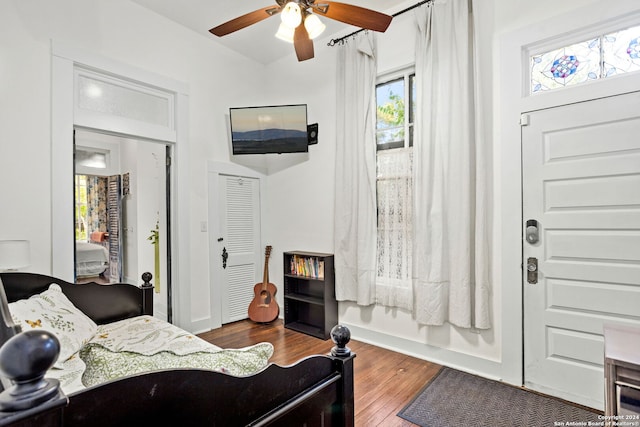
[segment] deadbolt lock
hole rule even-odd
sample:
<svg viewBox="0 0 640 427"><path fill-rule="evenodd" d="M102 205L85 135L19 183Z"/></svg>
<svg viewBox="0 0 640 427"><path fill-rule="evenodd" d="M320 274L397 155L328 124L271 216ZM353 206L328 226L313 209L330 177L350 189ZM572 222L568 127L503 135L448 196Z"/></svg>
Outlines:
<svg viewBox="0 0 640 427"><path fill-rule="evenodd" d="M536 244L539 240L539 223L535 220L531 219L527 220L525 233L526 235L526 239L529 244Z"/></svg>

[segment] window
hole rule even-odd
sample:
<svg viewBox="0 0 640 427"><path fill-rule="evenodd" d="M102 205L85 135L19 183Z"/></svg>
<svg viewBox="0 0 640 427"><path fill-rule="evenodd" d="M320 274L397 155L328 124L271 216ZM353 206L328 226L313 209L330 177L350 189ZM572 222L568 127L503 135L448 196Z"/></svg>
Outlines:
<svg viewBox="0 0 640 427"><path fill-rule="evenodd" d="M108 165L108 157L107 153L101 152L94 150L88 151L76 148L75 153L75 162L76 166L102 169L106 169Z"/></svg>
<svg viewBox="0 0 640 427"><path fill-rule="evenodd" d="M87 213L88 209L87 196L87 176L83 175L75 175L75 239L78 241L87 241L88 236L87 229Z"/></svg>
<svg viewBox="0 0 640 427"><path fill-rule="evenodd" d="M406 70L389 77L376 86L377 121L376 125L377 161L377 287L376 292L378 303L389 306L396 306L411 309L411 290L412 224L412 162L413 128L416 92L414 75L411 70Z"/></svg>
<svg viewBox="0 0 640 427"><path fill-rule="evenodd" d="M536 93L578 84L593 80L602 79L621 74L640 71L640 25L594 37L583 41L534 55L530 57L530 93Z"/></svg>
<svg viewBox="0 0 640 427"><path fill-rule="evenodd" d="M376 97L377 111L376 134L377 149L381 150L405 147L405 136L408 135L408 146L413 146L413 122L415 114L415 103L413 102L416 92L414 74L405 73L399 77L380 83L376 87ZM409 108L404 107L408 102ZM405 116L408 109L409 116Z"/></svg>

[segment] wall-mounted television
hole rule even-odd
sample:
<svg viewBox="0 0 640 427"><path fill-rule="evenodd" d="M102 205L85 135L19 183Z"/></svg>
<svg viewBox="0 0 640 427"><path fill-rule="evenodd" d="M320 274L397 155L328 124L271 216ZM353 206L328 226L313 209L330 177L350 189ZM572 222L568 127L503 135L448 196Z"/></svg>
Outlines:
<svg viewBox="0 0 640 427"><path fill-rule="evenodd" d="M232 150L234 155L251 154L286 153L293 153L308 152L307 113L307 105L302 103L297 105L262 106L256 107L230 108L230 119Z"/></svg>

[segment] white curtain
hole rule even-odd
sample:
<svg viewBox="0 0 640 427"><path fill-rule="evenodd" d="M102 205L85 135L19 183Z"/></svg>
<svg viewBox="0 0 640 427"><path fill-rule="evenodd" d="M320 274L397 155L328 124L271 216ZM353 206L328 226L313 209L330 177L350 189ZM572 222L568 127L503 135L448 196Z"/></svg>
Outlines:
<svg viewBox="0 0 640 427"><path fill-rule="evenodd" d="M376 64L376 50L375 35L370 32L364 32L338 47L337 79L336 172L335 225L334 229L335 251L336 298L341 301L345 300L354 301L361 305L369 305L375 303L376 253L376 153L375 130L376 111L375 102Z"/></svg>
<svg viewBox="0 0 640 427"><path fill-rule="evenodd" d="M464 328L474 327L484 329L490 328L487 230L487 189L484 146L475 133L472 27L468 0L434 0L429 6L415 9L418 31L416 46L417 109L415 126L414 163L414 237L413 246L414 315L420 324L442 325L445 321Z"/></svg>

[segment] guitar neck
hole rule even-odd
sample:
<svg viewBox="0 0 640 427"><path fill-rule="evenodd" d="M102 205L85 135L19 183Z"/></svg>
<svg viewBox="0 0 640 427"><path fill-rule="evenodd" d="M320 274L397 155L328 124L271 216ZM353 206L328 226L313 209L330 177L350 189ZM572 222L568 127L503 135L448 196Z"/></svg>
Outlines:
<svg viewBox="0 0 640 427"><path fill-rule="evenodd" d="M265 261L263 277L263 288L267 289L266 288L269 281L268 266L268 257L269 256L265 257Z"/></svg>
<svg viewBox="0 0 640 427"><path fill-rule="evenodd" d="M262 289L265 290L267 289L267 286L269 282L268 263L269 258L271 250L271 246L267 246L265 253L264 269L263 278L263 285Z"/></svg>

